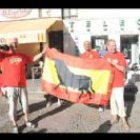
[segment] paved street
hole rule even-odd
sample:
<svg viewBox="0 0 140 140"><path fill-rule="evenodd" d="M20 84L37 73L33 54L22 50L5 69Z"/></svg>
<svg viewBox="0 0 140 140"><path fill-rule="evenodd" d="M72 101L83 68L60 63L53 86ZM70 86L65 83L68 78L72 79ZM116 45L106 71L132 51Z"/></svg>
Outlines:
<svg viewBox="0 0 140 140"><path fill-rule="evenodd" d="M25 128L24 124L23 117L21 117L22 113L20 109L20 105L18 105L18 119L19 128L22 133L125 133L126 131L122 128L120 123L116 124L112 126L107 123L111 116L110 115L110 109L106 108L104 112L99 113L97 108L95 106L91 105L79 104L75 104L68 102L62 101L62 105L58 108L56 100L53 100L51 106L47 108L45 105L45 100L42 93L38 93L40 92L39 86L38 88L40 82L36 80L34 81L28 81L29 98L30 104L30 119L38 126L34 129ZM140 91L136 91L129 89L128 89L127 93L124 94L130 95L128 94L133 95L129 98L127 95L126 104L126 110L128 118L129 123L131 127L130 133L134 133L132 132L139 133L140 131L140 108L139 110L140 102ZM0 133L10 133L12 129L10 121L9 121L7 116L8 108L7 100L3 97L0 103ZM137 87L139 87L140 83L137 83ZM136 94L133 93L136 92Z"/></svg>

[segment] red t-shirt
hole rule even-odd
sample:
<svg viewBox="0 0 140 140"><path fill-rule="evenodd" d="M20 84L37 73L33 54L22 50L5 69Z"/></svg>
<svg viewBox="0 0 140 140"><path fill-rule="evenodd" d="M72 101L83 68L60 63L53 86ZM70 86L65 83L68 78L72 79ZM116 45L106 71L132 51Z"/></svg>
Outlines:
<svg viewBox="0 0 140 140"><path fill-rule="evenodd" d="M0 73L0 93L1 95L1 91L2 83L2 78Z"/></svg>
<svg viewBox="0 0 140 140"><path fill-rule="evenodd" d="M0 72L0 95L1 93L2 81L2 74ZM0 50L0 64L3 58L3 52L2 54Z"/></svg>
<svg viewBox="0 0 140 140"><path fill-rule="evenodd" d="M25 64L31 63L32 62L32 58L25 55L21 53L17 52L16 54L5 54L5 58L2 60L1 61L0 66L1 64L2 74L2 84L3 86L20 87L25 87L26 85L26 79L25 68Z"/></svg>
<svg viewBox="0 0 140 140"><path fill-rule="evenodd" d="M87 51L80 55L81 58L86 58L93 59L97 59L101 57L99 56L98 52L91 50L92 51Z"/></svg>
<svg viewBox="0 0 140 140"><path fill-rule="evenodd" d="M110 58L112 62L113 61L116 61L118 65L126 67L126 61L124 55L120 52L116 51L118 52L112 53L107 53L104 57L105 59ZM120 87L124 86L124 72L123 72L119 70L113 66L114 72L114 73L113 87Z"/></svg>

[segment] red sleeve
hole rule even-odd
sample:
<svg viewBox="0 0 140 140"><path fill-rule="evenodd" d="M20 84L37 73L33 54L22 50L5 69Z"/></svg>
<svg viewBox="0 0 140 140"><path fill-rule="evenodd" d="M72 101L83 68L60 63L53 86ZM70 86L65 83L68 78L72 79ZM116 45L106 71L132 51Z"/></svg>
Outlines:
<svg viewBox="0 0 140 140"><path fill-rule="evenodd" d="M22 57L25 61L26 64L32 63L33 62L33 58L28 56L24 54L19 54L23 56Z"/></svg>
<svg viewBox="0 0 140 140"><path fill-rule="evenodd" d="M119 56L119 60L118 64L122 66L126 67L126 61L124 56L121 52Z"/></svg>

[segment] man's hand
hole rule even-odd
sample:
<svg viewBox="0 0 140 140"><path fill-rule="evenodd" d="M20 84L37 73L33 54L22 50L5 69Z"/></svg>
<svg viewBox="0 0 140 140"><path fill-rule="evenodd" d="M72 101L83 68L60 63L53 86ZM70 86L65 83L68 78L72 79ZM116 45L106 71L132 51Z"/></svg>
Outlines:
<svg viewBox="0 0 140 140"><path fill-rule="evenodd" d="M116 66L118 62L118 60L111 60L111 58L107 58L107 60L111 65Z"/></svg>
<svg viewBox="0 0 140 140"><path fill-rule="evenodd" d="M107 62L111 64L112 64L112 62L111 58L107 58Z"/></svg>
<svg viewBox="0 0 140 140"><path fill-rule="evenodd" d="M45 47L42 52L34 56L33 61L34 62L38 60L45 54L47 47Z"/></svg>
<svg viewBox="0 0 140 140"><path fill-rule="evenodd" d="M44 55L47 49L47 47L45 47L42 52L42 55Z"/></svg>
<svg viewBox="0 0 140 140"><path fill-rule="evenodd" d="M124 72L125 71L125 67L123 66L121 66L117 64L118 62L118 60L112 60L109 58L107 58L107 61L113 66L120 71Z"/></svg>

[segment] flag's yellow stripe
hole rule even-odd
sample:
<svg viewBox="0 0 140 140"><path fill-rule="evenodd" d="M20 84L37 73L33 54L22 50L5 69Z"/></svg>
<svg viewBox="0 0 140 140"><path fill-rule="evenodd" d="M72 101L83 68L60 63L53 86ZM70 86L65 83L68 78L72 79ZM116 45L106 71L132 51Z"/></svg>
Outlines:
<svg viewBox="0 0 140 140"><path fill-rule="evenodd" d="M90 77L91 77L92 81L93 85L92 83L92 88L97 92L95 93L99 93L106 94L108 89L108 85L110 77L110 71L106 70L93 70L77 68L68 66L68 67L70 70L72 72L78 75L84 75ZM49 82L57 85L59 83L59 79L58 79L56 70L54 66L54 61L51 60L47 58L45 58L45 60L43 72L42 79Z"/></svg>
<svg viewBox="0 0 140 140"><path fill-rule="evenodd" d="M45 58L44 66L43 71L42 79L46 81L49 81L51 83L58 84L59 83L59 79L58 79L56 70L54 65L54 61L51 60L47 58Z"/></svg>

